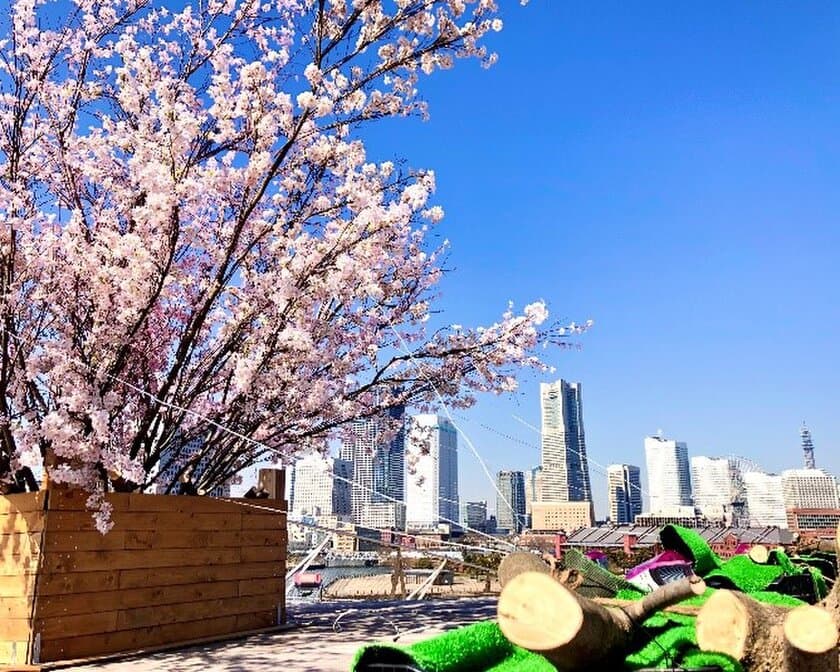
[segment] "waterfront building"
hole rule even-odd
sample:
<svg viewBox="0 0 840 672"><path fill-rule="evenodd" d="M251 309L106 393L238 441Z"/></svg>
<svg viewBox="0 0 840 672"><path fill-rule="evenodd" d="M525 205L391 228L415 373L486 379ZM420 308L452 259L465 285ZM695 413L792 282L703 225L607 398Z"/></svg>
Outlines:
<svg viewBox="0 0 840 672"><path fill-rule="evenodd" d="M526 524L526 505L524 473L520 471L514 471L504 470L497 473L497 485L498 491L496 501L496 519L497 529L505 529L512 533L520 533Z"/></svg>
<svg viewBox="0 0 840 672"><path fill-rule="evenodd" d="M187 441L182 441L176 437L172 443L172 447L164 449L161 453L160 463L161 471L157 478L156 492L160 494L179 494L179 480L183 474L188 474L190 483L196 486L201 490L201 479L210 463L207 456L202 456L205 441L200 436ZM199 494L206 494L212 497L230 497L230 486L228 482L211 488L208 492Z"/></svg>
<svg viewBox="0 0 840 672"><path fill-rule="evenodd" d="M291 473L290 496L292 514L296 516L349 516L352 512L350 483L353 479L353 465L349 461L323 456L316 452L299 458L294 464Z"/></svg>
<svg viewBox="0 0 840 672"><path fill-rule="evenodd" d="M582 384L570 383L562 379L554 383L544 383L540 384L541 406L541 458L542 502L591 501L591 487L587 459L582 406Z"/></svg>
<svg viewBox="0 0 840 672"><path fill-rule="evenodd" d="M745 472L742 476L746 492L747 501L750 517L750 524L754 526L776 526L787 529L788 524L783 493L782 479L780 475L755 472Z"/></svg>
<svg viewBox="0 0 840 672"><path fill-rule="evenodd" d="M660 436L649 436L644 439L644 443L650 504L650 512L654 514L669 507L692 506L690 469L686 443L667 439Z"/></svg>
<svg viewBox="0 0 840 672"><path fill-rule="evenodd" d="M479 532L486 532L487 522L487 501L474 501L465 503L465 521L466 527Z"/></svg>
<svg viewBox="0 0 840 672"><path fill-rule="evenodd" d="M623 464L614 464L608 466L607 470L609 511L610 521L614 524L632 523L637 515L642 514L642 495L640 479L640 470L638 466Z"/></svg>
<svg viewBox="0 0 840 672"><path fill-rule="evenodd" d="M838 489L835 477L819 469L793 469L781 471L783 499L786 508L809 509L837 509L840 505L838 498Z"/></svg>
<svg viewBox="0 0 840 672"><path fill-rule="evenodd" d="M571 532L580 528L592 526L594 522L593 502L583 501L581 502L534 502L532 506L532 530L547 532Z"/></svg>
<svg viewBox="0 0 840 672"><path fill-rule="evenodd" d="M351 515L355 524L374 528L373 523L381 513L389 509L398 519L403 515L394 504L405 502L405 478L404 457L405 447L404 408L400 406L387 410L381 416L354 420L343 439L339 457L353 464L353 483L351 489ZM371 507L370 504L392 504L388 507Z"/></svg>
<svg viewBox="0 0 840 672"><path fill-rule="evenodd" d="M412 415L410 428L406 436L406 450L411 457L412 470L406 474L406 527L413 530L436 529L441 523L457 525L459 518L457 431L453 424L447 419L434 414Z"/></svg>

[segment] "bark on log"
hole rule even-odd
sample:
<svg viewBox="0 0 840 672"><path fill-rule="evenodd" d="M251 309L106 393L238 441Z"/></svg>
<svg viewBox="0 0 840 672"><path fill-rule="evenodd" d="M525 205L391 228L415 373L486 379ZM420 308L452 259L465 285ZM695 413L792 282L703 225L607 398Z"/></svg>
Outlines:
<svg viewBox="0 0 840 672"><path fill-rule="evenodd" d="M551 574L551 569L548 564L544 562L540 556L530 552L517 551L509 554L503 557L499 565L497 572L502 589L514 578L520 574L527 572L537 572L545 574Z"/></svg>
<svg viewBox="0 0 840 672"><path fill-rule="evenodd" d="M702 650L726 653L742 663L744 668L752 672L778 672L783 669L784 651L785 647L782 625L788 610L781 607L763 604L742 593L720 589L708 599L698 614L695 627L698 644Z"/></svg>
<svg viewBox="0 0 840 672"><path fill-rule="evenodd" d="M840 524L838 524L835 537L835 546L836 560L838 564L838 579L834 583L831 590L824 600L818 604L831 613L836 625L840 628Z"/></svg>
<svg viewBox="0 0 840 672"><path fill-rule="evenodd" d="M624 658L638 626L653 612L692 596L702 594L706 585L698 576L665 585L642 600L623 607L608 608L573 592L546 574L538 572L525 572L511 579L501 593L498 606L498 620L501 630L510 641L519 646L542 654L560 670L567 672L586 669L612 669L607 667Z"/></svg>
<svg viewBox="0 0 840 672"><path fill-rule="evenodd" d="M838 629L831 614L825 610L814 606L803 606L791 610L784 619L783 629L785 640L785 670L791 672L838 672Z"/></svg>

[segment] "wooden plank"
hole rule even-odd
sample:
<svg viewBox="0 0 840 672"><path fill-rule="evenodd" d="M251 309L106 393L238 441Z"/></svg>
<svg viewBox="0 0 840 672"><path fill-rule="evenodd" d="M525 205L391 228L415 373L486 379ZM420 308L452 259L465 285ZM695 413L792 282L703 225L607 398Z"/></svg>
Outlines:
<svg viewBox="0 0 840 672"><path fill-rule="evenodd" d="M65 637L71 634L79 636L105 633L117 630L118 611L110 611L62 616L55 616L48 618L35 618L33 630L41 634L42 641L59 637Z"/></svg>
<svg viewBox="0 0 840 672"><path fill-rule="evenodd" d="M91 493L75 488L59 488L57 489L51 489L48 504L49 511L67 511L92 512L87 503ZM124 511L128 509L128 503L127 495L119 493L110 493L106 495L106 500L111 506L114 512Z"/></svg>
<svg viewBox="0 0 840 672"><path fill-rule="evenodd" d="M243 530L274 530L281 529L285 530L287 527L286 515L278 513L253 513L242 517L241 526Z"/></svg>
<svg viewBox="0 0 840 672"><path fill-rule="evenodd" d="M285 578L282 576L266 579L262 578L246 579L238 581L238 595L243 597L252 595L267 594L282 595L285 591Z"/></svg>
<svg viewBox="0 0 840 672"><path fill-rule="evenodd" d="M239 582L235 581L219 582L143 588L47 596L40 596L37 607L37 616L44 619L64 615L76 615L118 609L122 610L215 599L235 597L239 594Z"/></svg>
<svg viewBox="0 0 840 672"><path fill-rule="evenodd" d="M39 568L40 556L18 556L10 558L7 562L0 563L0 577L15 577L24 574L33 574L37 572Z"/></svg>
<svg viewBox="0 0 840 672"><path fill-rule="evenodd" d="M108 591L118 589L120 572L116 570L110 571L101 571L51 574L46 572L39 578L38 591L39 599L44 596L53 595L85 593L91 593L101 591Z"/></svg>
<svg viewBox="0 0 840 672"><path fill-rule="evenodd" d="M279 601L277 596L268 595L226 598L140 608L119 611L116 630L125 630L195 621L204 618L245 614L275 609Z"/></svg>
<svg viewBox="0 0 840 672"><path fill-rule="evenodd" d="M5 619L0 621L0 641L25 641L29 638L31 631L29 619Z"/></svg>
<svg viewBox="0 0 840 672"><path fill-rule="evenodd" d="M280 562L285 562L286 554L286 550L285 546L277 545L272 546L248 546L241 548L241 562L267 562L271 561Z"/></svg>
<svg viewBox="0 0 840 672"><path fill-rule="evenodd" d="M277 620L277 609L273 608L262 611L255 612L247 614L240 614L236 616L236 631L246 631L272 627L278 624Z"/></svg>
<svg viewBox="0 0 840 672"><path fill-rule="evenodd" d="M288 541L288 535L285 528L270 529L244 530L241 533L241 544L245 547L265 546L276 545L281 546L286 549Z"/></svg>
<svg viewBox="0 0 840 672"><path fill-rule="evenodd" d="M147 568L186 567L200 565L223 565L241 562L241 550L237 548L202 549L198 547L185 554L182 549L159 549L123 551L119 550L64 552L53 552L43 558L43 571L49 574Z"/></svg>
<svg viewBox="0 0 840 672"><path fill-rule="evenodd" d="M17 596L15 597L0 597L0 619L26 619L30 617L32 610L33 596Z"/></svg>
<svg viewBox="0 0 840 672"><path fill-rule="evenodd" d="M183 513L161 512L137 512L128 511L115 513L113 531L126 530L237 530L242 528L242 516L237 513ZM50 531L95 531L92 514L84 511L50 511L49 526Z"/></svg>
<svg viewBox="0 0 840 672"><path fill-rule="evenodd" d="M273 562L267 563L241 563L228 565L212 566L177 567L169 568L164 572L154 569L132 569L119 571L119 585L120 589L156 586L162 586L223 581L239 580L251 578L272 578L284 575L284 568L278 563Z"/></svg>
<svg viewBox="0 0 840 672"><path fill-rule="evenodd" d="M238 499L232 499L215 498L204 496L153 495L137 493L128 494L128 509L133 512L163 512L240 514L242 509Z"/></svg>
<svg viewBox="0 0 840 672"><path fill-rule="evenodd" d="M126 531L118 530L112 530L104 535L97 531L70 531L49 529L45 536L44 547L46 552L90 551L99 550L116 550L125 548Z"/></svg>
<svg viewBox="0 0 840 672"><path fill-rule="evenodd" d="M0 597L11 597L28 596L33 594L36 577L36 573L23 573L19 572L10 576L0 576Z"/></svg>
<svg viewBox="0 0 840 672"><path fill-rule="evenodd" d="M186 530L132 530L126 532L126 542L125 547L129 549L208 548L241 547L243 543L241 530L220 531L202 530L196 531Z"/></svg>
<svg viewBox="0 0 840 672"><path fill-rule="evenodd" d="M41 655L41 662L75 659L135 650L179 642L223 635L236 632L236 616L216 617L189 623L182 623L176 628L165 626L118 631L99 635L75 637L47 640L42 640Z"/></svg>
<svg viewBox="0 0 840 672"><path fill-rule="evenodd" d="M31 493L23 493L0 496L0 515L19 513L36 512L43 510L43 506L45 491Z"/></svg>
<svg viewBox="0 0 840 672"><path fill-rule="evenodd" d="M35 532L43 530L44 526L45 515L43 511L29 511L31 512L10 513L0 514L0 529L4 534L15 533Z"/></svg>
<svg viewBox="0 0 840 672"><path fill-rule="evenodd" d="M0 641L0 670L25 670L26 666L24 664L27 658L28 642L24 639L16 641ZM39 668L32 667L33 671Z"/></svg>
<svg viewBox="0 0 840 672"><path fill-rule="evenodd" d="M12 557L21 556L29 557L36 556L40 553L41 536L41 532L18 532L0 535L0 562L8 562Z"/></svg>

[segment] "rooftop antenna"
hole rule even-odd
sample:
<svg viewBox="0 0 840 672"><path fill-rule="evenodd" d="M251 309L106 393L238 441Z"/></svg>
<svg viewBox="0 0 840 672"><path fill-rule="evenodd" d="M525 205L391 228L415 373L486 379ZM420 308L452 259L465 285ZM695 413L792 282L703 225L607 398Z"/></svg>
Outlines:
<svg viewBox="0 0 840 672"><path fill-rule="evenodd" d="M805 468L808 469L816 469L814 454L814 448L810 431L807 427L804 421L803 422L800 431L802 449L804 454Z"/></svg>

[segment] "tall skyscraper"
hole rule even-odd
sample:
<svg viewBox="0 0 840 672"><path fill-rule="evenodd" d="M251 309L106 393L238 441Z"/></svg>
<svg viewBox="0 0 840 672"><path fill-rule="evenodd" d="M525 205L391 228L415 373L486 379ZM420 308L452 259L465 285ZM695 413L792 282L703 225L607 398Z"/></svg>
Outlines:
<svg viewBox="0 0 840 672"><path fill-rule="evenodd" d="M324 457L317 453L301 457L295 462L291 474L291 509L294 515L329 516L349 516L351 512L351 496L350 483L353 479L353 467L351 462L335 458Z"/></svg>
<svg viewBox="0 0 840 672"><path fill-rule="evenodd" d="M803 421L800 431L802 451L803 449L805 468L808 469L815 469L816 467L815 463L814 448L810 431Z"/></svg>
<svg viewBox="0 0 840 672"><path fill-rule="evenodd" d="M496 520L497 528L507 530L513 533L519 533L524 528L526 520L526 499L524 474L520 471L500 471L497 476L497 487L501 497L497 492L496 511Z"/></svg>
<svg viewBox="0 0 840 672"><path fill-rule="evenodd" d="M544 383L540 385L541 399L541 444L542 476L542 501L558 502L575 501L591 501L591 487L587 459L582 408L582 387L580 383L569 383L561 379L555 383Z"/></svg>
<svg viewBox="0 0 840 672"><path fill-rule="evenodd" d="M781 472L783 499L786 508L835 509L840 508L840 501L838 501L838 489L835 477L821 470L815 469L792 469Z"/></svg>
<svg viewBox="0 0 840 672"><path fill-rule="evenodd" d="M730 507L737 497L737 486L736 467L733 460L726 458L711 458L703 456L695 456L690 458L691 481L694 503L705 514L712 511L722 510L726 507Z"/></svg>
<svg viewBox="0 0 840 672"><path fill-rule="evenodd" d="M384 416L356 420L351 423L348 434L344 437L339 457L353 464L354 481L351 491L352 520L357 524L374 527L380 526L383 520L400 520L403 516L396 510L393 516L386 515L386 509L402 509L405 498L404 481L404 455L405 441L403 424L404 408L398 407L387 411ZM395 427L399 428L395 436Z"/></svg>
<svg viewBox="0 0 840 672"><path fill-rule="evenodd" d="M633 523L636 516L642 513L642 494L640 480L640 469L636 466L624 464L608 465L607 471L608 483L608 496L610 519L615 524Z"/></svg>
<svg viewBox="0 0 840 672"><path fill-rule="evenodd" d="M465 509L465 523L468 528L481 532L485 532L487 524L487 501L476 501L474 502L466 502Z"/></svg>
<svg viewBox="0 0 840 672"><path fill-rule="evenodd" d="M435 414L412 415L406 438L406 450L412 456L413 472L406 472L406 520L408 529L428 529L437 527L440 523L457 524L459 517L458 465L457 452L457 431L450 421Z"/></svg>
<svg viewBox="0 0 840 672"><path fill-rule="evenodd" d="M743 474L743 480L745 488L750 517L750 525L755 526L778 526L786 529L788 525L783 493L782 476L757 472L748 472Z"/></svg>
<svg viewBox="0 0 840 672"><path fill-rule="evenodd" d="M674 506L692 506L690 470L686 443L654 436L645 438L644 442L651 513L657 513Z"/></svg>
<svg viewBox="0 0 840 672"><path fill-rule="evenodd" d="M542 466L537 466L525 472L525 489L526 515L530 515L532 502L541 501L542 497Z"/></svg>

